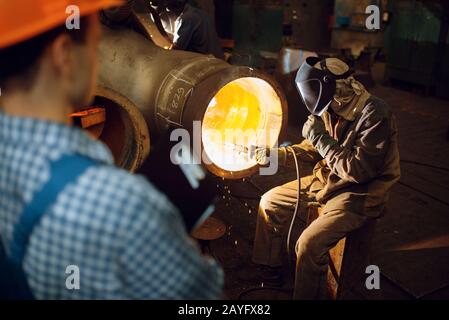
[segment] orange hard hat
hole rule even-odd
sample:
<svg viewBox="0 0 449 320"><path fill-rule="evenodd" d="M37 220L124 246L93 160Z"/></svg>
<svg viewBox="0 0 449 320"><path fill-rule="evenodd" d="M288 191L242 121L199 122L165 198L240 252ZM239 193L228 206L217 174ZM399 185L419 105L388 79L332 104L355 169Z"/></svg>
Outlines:
<svg viewBox="0 0 449 320"><path fill-rule="evenodd" d="M123 4L123 0L0 0L0 49L11 46L26 40L64 24L66 20L72 12L66 9L73 4L79 8L80 16L84 16L92 14L100 10Z"/></svg>

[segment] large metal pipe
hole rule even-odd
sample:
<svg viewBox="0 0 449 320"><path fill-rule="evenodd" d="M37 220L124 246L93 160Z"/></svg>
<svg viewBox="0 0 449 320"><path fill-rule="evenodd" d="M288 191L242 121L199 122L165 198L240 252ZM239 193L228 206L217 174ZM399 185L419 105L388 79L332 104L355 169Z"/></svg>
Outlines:
<svg viewBox="0 0 449 320"><path fill-rule="evenodd" d="M243 130L250 128L276 131L278 136L286 123L287 107L286 100L279 86L272 78L257 70L247 67L232 66L224 61L209 56L183 51L170 51L159 48L143 36L129 29L111 30L105 26L99 48L101 65L100 74L100 86L126 97L140 110L149 127L152 140L171 128L181 127L193 132L193 121L206 121L212 129L227 126L237 129L240 124ZM229 167L222 165L217 161L207 167L214 173L225 178L240 178L254 173L258 166L252 161L241 166ZM208 152L212 161L218 149L209 148ZM240 122L232 119L232 113L240 113ZM207 146L203 137L203 147ZM276 143L271 139L268 144ZM218 101L219 107L215 107Z"/></svg>
<svg viewBox="0 0 449 320"><path fill-rule="evenodd" d="M104 108L106 113L106 122L100 125L98 138L104 142L109 148L113 154L116 165L132 172L136 171L141 165L150 152L150 136L147 123L139 109L128 99L124 96L113 90L99 86L96 91L94 106ZM97 126L93 128L95 130Z"/></svg>

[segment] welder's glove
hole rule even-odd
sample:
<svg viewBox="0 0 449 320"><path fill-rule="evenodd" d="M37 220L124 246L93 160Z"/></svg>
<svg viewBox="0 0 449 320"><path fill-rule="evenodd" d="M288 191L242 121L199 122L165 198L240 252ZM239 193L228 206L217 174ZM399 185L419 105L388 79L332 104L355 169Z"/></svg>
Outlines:
<svg viewBox="0 0 449 320"><path fill-rule="evenodd" d="M264 166L268 165L270 160L270 155L274 154L273 153L273 152L277 152L278 158L278 164L281 165L285 165L287 158L287 153L286 148L283 147L279 148L270 148L260 147L255 150L255 159L258 164Z"/></svg>
<svg viewBox="0 0 449 320"><path fill-rule="evenodd" d="M304 124L302 131L302 134L304 138L309 140L314 147L315 145L319 139L323 134L327 133L324 122L323 121L320 117L312 115L310 115L307 120Z"/></svg>
<svg viewBox="0 0 449 320"><path fill-rule="evenodd" d="M315 148L323 158L325 158L330 149L338 143L337 141L330 136L325 127L323 120L319 116L310 115L308 119L305 123L303 127L302 132L303 137L310 141L310 142Z"/></svg>

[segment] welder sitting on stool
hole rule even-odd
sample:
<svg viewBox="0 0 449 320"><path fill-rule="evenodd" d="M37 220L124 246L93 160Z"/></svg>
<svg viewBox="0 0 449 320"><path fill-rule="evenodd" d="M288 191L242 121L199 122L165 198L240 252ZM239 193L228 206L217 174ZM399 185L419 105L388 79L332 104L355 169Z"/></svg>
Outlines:
<svg viewBox="0 0 449 320"><path fill-rule="evenodd" d="M302 130L304 141L292 147L300 162L317 162L311 176L302 177L300 181L303 197L301 201L318 202L322 207L321 215L303 231L296 243L296 252L297 256L294 299L325 299L327 294L328 251L349 233L364 226L371 219L378 218L383 212L388 196L388 191L400 177L399 158L395 120L387 104L382 100L369 94L363 86L351 76L350 68L341 60L334 58L322 60L314 57L306 60L298 72L296 84L305 105L311 113ZM253 253L253 260L259 267L258 277L267 285L282 285L282 280L280 270L283 239L291 219L297 199L299 181L295 180L273 189L263 195L260 202ZM287 165L292 159L292 154L288 154L286 148L268 149L256 149L256 159L261 164L266 164L267 155L271 152L277 152L280 165Z"/></svg>

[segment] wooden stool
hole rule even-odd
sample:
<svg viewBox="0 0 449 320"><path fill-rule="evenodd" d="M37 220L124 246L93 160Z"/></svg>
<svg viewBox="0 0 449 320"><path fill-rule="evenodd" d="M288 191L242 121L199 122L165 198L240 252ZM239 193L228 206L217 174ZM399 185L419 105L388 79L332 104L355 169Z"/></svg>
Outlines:
<svg viewBox="0 0 449 320"><path fill-rule="evenodd" d="M339 241L336 246L329 251L329 255L328 286L329 295L331 299L344 299L351 296L351 290L356 287L362 289L365 285L365 280L366 276L365 271L370 262L371 241L375 231L377 220L372 218L365 226L350 233L344 238ZM322 207L312 206L307 207L308 225L319 216Z"/></svg>

